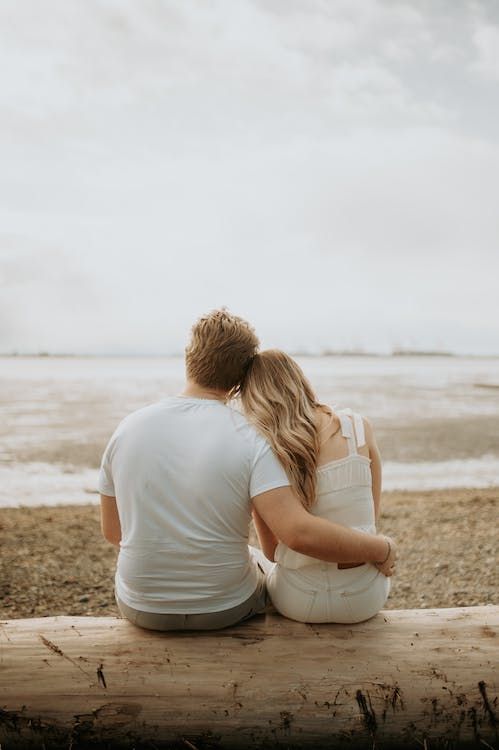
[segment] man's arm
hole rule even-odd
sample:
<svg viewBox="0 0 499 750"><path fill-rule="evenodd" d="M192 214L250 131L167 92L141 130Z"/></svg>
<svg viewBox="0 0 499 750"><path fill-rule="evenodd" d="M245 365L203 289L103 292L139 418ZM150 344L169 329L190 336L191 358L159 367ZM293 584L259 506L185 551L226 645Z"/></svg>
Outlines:
<svg viewBox="0 0 499 750"><path fill-rule="evenodd" d="M101 502L101 528L103 536L106 540L114 545L119 546L121 539L121 528L116 501L117 498L101 494L100 496Z"/></svg>
<svg viewBox="0 0 499 750"><path fill-rule="evenodd" d="M392 575L396 558L396 548L394 543L386 537L369 534L342 526L312 515L305 509L296 495L289 486L270 490L252 498L253 507L275 536L287 546L297 552L328 562L354 562L363 561L376 563L381 571L388 576Z"/></svg>
<svg viewBox="0 0 499 750"><path fill-rule="evenodd" d="M273 533L266 523L263 520L254 508L252 515L255 528L262 550L267 559L272 562L274 561L274 554L279 540Z"/></svg>

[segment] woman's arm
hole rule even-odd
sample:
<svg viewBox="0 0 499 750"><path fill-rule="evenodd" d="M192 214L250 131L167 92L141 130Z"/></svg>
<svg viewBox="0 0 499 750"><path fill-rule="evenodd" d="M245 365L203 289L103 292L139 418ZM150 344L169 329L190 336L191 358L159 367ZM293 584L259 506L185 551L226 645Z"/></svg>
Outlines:
<svg viewBox="0 0 499 750"><path fill-rule="evenodd" d="M368 419L363 418L366 437L366 441L369 451L369 457L371 461L372 489L375 513L376 524L379 519L381 507L382 473L381 457L372 426Z"/></svg>
<svg viewBox="0 0 499 750"><path fill-rule="evenodd" d="M259 541L263 552L267 559L274 562L274 554L279 540L274 534L255 509L253 509L252 514L253 520Z"/></svg>
<svg viewBox="0 0 499 750"><path fill-rule="evenodd" d="M101 494L101 528L104 538L109 542L117 546L119 546L121 539L121 528L116 501L117 498Z"/></svg>

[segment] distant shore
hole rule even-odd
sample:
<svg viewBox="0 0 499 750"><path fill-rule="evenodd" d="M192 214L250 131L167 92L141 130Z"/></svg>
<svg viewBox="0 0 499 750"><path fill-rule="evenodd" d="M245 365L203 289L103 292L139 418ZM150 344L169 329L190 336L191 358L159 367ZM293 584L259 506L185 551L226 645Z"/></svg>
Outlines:
<svg viewBox="0 0 499 750"><path fill-rule="evenodd" d="M401 547L398 573L393 582L388 608L414 608L464 606L499 603L497 580L499 533L496 521L499 514L499 488L384 493L381 531L393 535ZM4 619L62 615L117 615L113 596L113 576L117 551L101 538L98 506L84 505L28 508L7 508L0 510L0 618Z"/></svg>
<svg viewBox="0 0 499 750"><path fill-rule="evenodd" d="M499 359L499 353L478 354L474 353L461 353L443 350L395 349L391 351L384 352L349 349L325 349L319 351L297 350L288 352L294 357L314 358L329 357L391 358L404 357L445 357L472 359ZM0 352L0 358L41 358L70 359L74 358L91 359L165 358L183 359L183 352L161 353L88 353L56 352Z"/></svg>

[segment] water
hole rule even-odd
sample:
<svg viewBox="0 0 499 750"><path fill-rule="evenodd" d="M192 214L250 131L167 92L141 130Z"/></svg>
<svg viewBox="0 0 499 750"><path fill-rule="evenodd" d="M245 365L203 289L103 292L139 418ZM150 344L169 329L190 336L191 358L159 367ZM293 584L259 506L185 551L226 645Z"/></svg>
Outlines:
<svg viewBox="0 0 499 750"><path fill-rule="evenodd" d="M314 385L321 401L338 406L349 406L370 418L375 427L384 460L384 489L423 489L464 486L473 487L499 486L499 358L422 357L343 357L299 358L300 363ZM96 485L98 463L107 440L121 418L131 411L166 396L178 393L182 386L184 370L182 358L42 358L0 357L0 506L97 502Z"/></svg>

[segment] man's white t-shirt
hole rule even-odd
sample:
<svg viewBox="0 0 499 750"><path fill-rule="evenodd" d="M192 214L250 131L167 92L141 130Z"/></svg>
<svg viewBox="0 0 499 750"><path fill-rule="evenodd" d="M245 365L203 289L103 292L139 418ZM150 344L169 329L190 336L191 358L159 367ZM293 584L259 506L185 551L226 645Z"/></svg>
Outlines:
<svg viewBox="0 0 499 750"><path fill-rule="evenodd" d="M217 400L182 397L170 397L133 413L123 420L113 435L104 453L99 480L99 492L116 498L122 533L115 580L116 592L120 600L132 608L148 612L190 614L222 611L238 605L252 595L258 583L257 572L249 557L248 536L251 513L251 498L271 489L291 484L267 442L239 412Z"/></svg>

